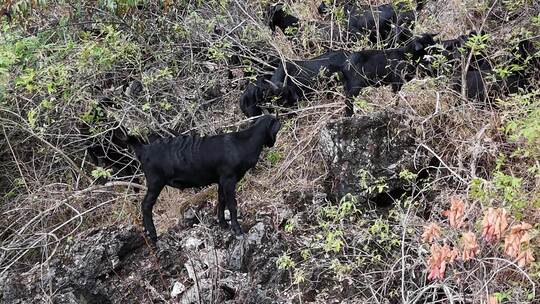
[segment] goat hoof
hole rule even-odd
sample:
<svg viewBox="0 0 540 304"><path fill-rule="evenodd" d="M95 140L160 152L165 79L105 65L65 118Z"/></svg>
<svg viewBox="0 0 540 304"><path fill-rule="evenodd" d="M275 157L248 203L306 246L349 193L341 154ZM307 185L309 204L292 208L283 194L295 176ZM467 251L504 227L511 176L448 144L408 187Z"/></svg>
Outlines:
<svg viewBox="0 0 540 304"><path fill-rule="evenodd" d="M233 230L236 236L242 236L244 234L242 229L240 228L242 227L237 226L233 226Z"/></svg>
<svg viewBox="0 0 540 304"><path fill-rule="evenodd" d="M157 243L157 236L155 237L150 235L146 233L145 236L145 240L147 244L152 250L157 251L158 248Z"/></svg>
<svg viewBox="0 0 540 304"><path fill-rule="evenodd" d="M148 241L148 247L150 251L150 252L154 253L154 254L159 252L159 247L158 247L156 242L154 242L150 241L149 243Z"/></svg>

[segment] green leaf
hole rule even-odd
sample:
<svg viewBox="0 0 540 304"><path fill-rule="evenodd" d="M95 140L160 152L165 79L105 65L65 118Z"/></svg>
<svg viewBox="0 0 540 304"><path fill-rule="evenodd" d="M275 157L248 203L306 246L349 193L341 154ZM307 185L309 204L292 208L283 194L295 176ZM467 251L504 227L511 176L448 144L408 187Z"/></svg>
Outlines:
<svg viewBox="0 0 540 304"><path fill-rule="evenodd" d="M27 115L27 119L29 124L32 129L34 129L36 126L38 111L37 109L33 109L29 111L28 111Z"/></svg>
<svg viewBox="0 0 540 304"><path fill-rule="evenodd" d="M105 169L101 167L97 167L96 169L92 170L91 175L95 178L97 179L103 177L110 177L112 173L112 169Z"/></svg>

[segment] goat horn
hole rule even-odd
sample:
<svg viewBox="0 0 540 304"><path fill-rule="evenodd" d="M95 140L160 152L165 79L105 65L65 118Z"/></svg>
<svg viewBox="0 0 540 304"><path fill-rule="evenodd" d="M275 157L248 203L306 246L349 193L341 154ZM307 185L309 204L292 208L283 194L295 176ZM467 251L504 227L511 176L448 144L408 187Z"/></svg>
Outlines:
<svg viewBox="0 0 540 304"><path fill-rule="evenodd" d="M271 89L277 90L280 88L275 84L269 80L267 79L264 80L273 88Z"/></svg>

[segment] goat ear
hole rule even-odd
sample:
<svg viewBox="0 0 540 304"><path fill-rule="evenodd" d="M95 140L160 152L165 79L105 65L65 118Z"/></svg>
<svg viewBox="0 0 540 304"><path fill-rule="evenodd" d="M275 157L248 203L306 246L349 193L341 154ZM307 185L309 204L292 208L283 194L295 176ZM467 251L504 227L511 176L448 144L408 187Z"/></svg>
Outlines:
<svg viewBox="0 0 540 304"><path fill-rule="evenodd" d="M278 119L274 118L273 120L272 118L270 125L269 125L267 130L268 132L268 137L267 146L269 147L273 147L275 143L277 136L277 134L281 127L281 124Z"/></svg>
<svg viewBox="0 0 540 304"><path fill-rule="evenodd" d="M240 108L243 113L247 115L248 107L247 100L246 96L241 96L239 104L240 104Z"/></svg>
<svg viewBox="0 0 540 304"><path fill-rule="evenodd" d="M292 88L290 89L292 92L292 97L296 104L300 99L300 96L298 95L296 90L293 90Z"/></svg>
<svg viewBox="0 0 540 304"><path fill-rule="evenodd" d="M417 39L414 44L414 49L415 51L419 51L423 49L424 47L422 43L420 43Z"/></svg>
<svg viewBox="0 0 540 304"><path fill-rule="evenodd" d="M284 5L284 3L276 3L278 4L274 4L273 7L273 11L275 12L283 9Z"/></svg>

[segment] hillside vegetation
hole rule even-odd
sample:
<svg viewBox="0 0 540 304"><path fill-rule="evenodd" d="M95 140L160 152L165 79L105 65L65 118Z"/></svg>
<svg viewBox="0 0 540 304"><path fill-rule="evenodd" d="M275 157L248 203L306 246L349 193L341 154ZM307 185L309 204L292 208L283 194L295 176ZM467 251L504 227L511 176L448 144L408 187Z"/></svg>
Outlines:
<svg viewBox="0 0 540 304"><path fill-rule="evenodd" d="M439 72L436 77L416 77L395 95L389 87L367 88L354 101L354 117L344 119L345 97L338 78L319 84L320 90L294 108L275 107L283 124L275 147L264 150L258 163L237 186L240 221L250 237L261 231L265 235L249 253L251 264L230 271L221 269L205 288L190 274L197 267L182 267L191 256L184 243L194 235L206 245L195 248L194 252L219 248L236 256L237 242L230 231L220 230L215 219L216 188L163 191L153 211L162 252L153 252L147 244L129 260L140 262L146 275L129 282L147 292L127 292L123 301L148 303L246 303L540 303L540 70L519 93L499 97L491 102L470 101L451 89L453 70L441 60L434 60ZM32 299L64 304L54 296L59 291L44 283L52 276L50 269L71 250L84 250L84 239L99 242L91 230L142 232L140 203L144 195L144 174L139 170L132 176L92 162L87 149L96 144L114 150L109 131L121 126L137 136L183 134L211 135L243 129L252 122L241 113L238 100L249 82L269 68L268 63L275 58L304 59L322 54L328 46L314 24L321 22L338 31L343 21L338 9L326 18L316 13L320 0L286 1L286 9L304 22L292 38L268 28L268 0L108 0L90 1L4 0L0 7L0 303L14 303L11 282L39 272ZM414 33L439 33L437 39L451 39L474 30L480 33L470 46L475 51L487 54L497 76L535 67L510 64L520 41L531 40L540 59L540 2L531 0L430 0L419 14ZM336 171L325 146L337 123L388 117L398 125L395 134L408 133L413 144L414 168L399 170L399 180L414 191L381 205L370 199L390 188L389 181L375 178L367 166L348 181L362 192L336 196L327 176ZM122 273L109 273L95 280L118 285L140 271L134 262ZM363 39L353 44L332 43L331 48L355 51L381 47ZM176 281L200 291L197 299L170 294ZM244 283L226 288L212 280L230 278ZM428 181L416 182L418 173L431 165ZM117 294L97 303L122 302ZM137 162L129 150L119 150L131 162ZM371 155L357 155L352 163L361 163ZM357 1L373 5L388 2L381 0ZM255 298L264 292L267 302Z"/></svg>

